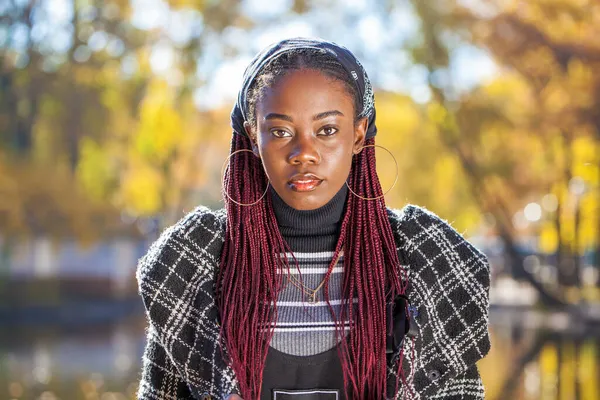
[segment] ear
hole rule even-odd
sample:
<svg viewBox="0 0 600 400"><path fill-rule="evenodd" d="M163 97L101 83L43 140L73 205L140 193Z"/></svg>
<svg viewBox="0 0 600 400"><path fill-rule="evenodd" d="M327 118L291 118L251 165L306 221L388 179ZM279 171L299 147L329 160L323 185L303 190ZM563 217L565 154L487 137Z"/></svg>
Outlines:
<svg viewBox="0 0 600 400"><path fill-rule="evenodd" d="M257 143L257 137L255 133L255 131L250 123L251 122L245 121L244 124L244 128L247 135L249 137L252 144L252 150L255 155L260 158L260 156Z"/></svg>
<svg viewBox="0 0 600 400"><path fill-rule="evenodd" d="M366 134L368 127L368 117L364 117L358 121L355 125L354 131L354 135L353 154L359 154L363 146L366 139Z"/></svg>

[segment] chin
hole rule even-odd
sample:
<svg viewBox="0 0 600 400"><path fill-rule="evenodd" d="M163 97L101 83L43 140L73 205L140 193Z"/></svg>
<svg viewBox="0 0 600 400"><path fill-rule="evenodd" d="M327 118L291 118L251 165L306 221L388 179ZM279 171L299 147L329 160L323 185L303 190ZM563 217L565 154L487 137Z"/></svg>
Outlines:
<svg viewBox="0 0 600 400"><path fill-rule="evenodd" d="M295 209L300 210L313 210L324 206L327 202L313 195L308 194L304 193L295 193L294 199L288 205Z"/></svg>

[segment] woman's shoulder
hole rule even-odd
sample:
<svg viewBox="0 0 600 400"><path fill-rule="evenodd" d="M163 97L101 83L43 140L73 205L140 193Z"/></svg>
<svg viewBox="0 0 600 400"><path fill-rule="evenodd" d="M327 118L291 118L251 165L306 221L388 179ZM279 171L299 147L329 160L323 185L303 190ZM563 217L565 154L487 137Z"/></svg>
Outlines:
<svg viewBox="0 0 600 400"><path fill-rule="evenodd" d="M424 207L412 204L409 204L400 209L387 208L388 216L396 239L406 251L410 252L419 248L429 253L443 250L443 246L450 246L455 249L459 244L480 259L485 260L485 256L465 239L464 235L460 233L454 228L450 222Z"/></svg>
<svg viewBox="0 0 600 400"><path fill-rule="evenodd" d="M447 224L449 223L433 212L422 206L412 204L408 204L399 209L387 207L387 210L390 220L399 224L409 224L418 220L427 220L431 222L443 222Z"/></svg>
<svg viewBox="0 0 600 400"><path fill-rule="evenodd" d="M224 209L213 210L205 206L197 206L195 209L188 213L167 230L172 229L175 234L183 236L187 238L198 238L204 236L222 236L225 227L226 219L226 213Z"/></svg>
<svg viewBox="0 0 600 400"><path fill-rule="evenodd" d="M175 225L178 235L199 245L204 245L208 242L215 242L223 241L226 223L226 214L225 209L212 210L204 206L198 206L178 221Z"/></svg>
<svg viewBox="0 0 600 400"><path fill-rule="evenodd" d="M168 227L160 234L158 238L150 247L148 254L160 252L165 246L174 241L191 241L201 245L207 242L212 242L219 239L223 240L226 221L226 214L224 209L212 210L204 206L198 206L179 220L174 224Z"/></svg>
<svg viewBox="0 0 600 400"><path fill-rule="evenodd" d="M139 283L153 279L165 269L189 269L201 268L206 270L217 264L224 239L226 214L223 209L215 211L203 206L198 206L174 224L164 230L149 248L147 252L138 262L136 276Z"/></svg>
<svg viewBox="0 0 600 400"><path fill-rule="evenodd" d="M388 216L394 233L401 233L414 235L421 231L431 228L433 226L443 226L451 228L450 223L440 217L433 212L424 207L412 204L406 204L402 209L388 208L387 209Z"/></svg>

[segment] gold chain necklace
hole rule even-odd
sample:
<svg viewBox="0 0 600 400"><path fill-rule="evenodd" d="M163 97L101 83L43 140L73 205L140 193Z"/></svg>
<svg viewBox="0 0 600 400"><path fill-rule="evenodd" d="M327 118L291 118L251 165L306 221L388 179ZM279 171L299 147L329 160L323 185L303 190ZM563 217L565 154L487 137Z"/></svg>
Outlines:
<svg viewBox="0 0 600 400"><path fill-rule="evenodd" d="M307 287L299 280L290 274L288 274L288 281L296 287L301 290L304 295L307 295L306 301L311 304L315 304L317 301L317 294L325 284L327 276L327 273L325 276L317 287L313 289ZM334 264L334 269L338 262L342 254L341 250Z"/></svg>

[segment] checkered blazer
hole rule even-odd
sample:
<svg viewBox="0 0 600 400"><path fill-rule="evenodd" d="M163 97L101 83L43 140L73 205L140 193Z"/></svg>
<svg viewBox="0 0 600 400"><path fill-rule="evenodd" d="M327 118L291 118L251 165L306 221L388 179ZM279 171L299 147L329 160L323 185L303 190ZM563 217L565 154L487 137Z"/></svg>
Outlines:
<svg viewBox="0 0 600 400"><path fill-rule="evenodd" d="M484 388L475 363L489 352L488 318L490 271L486 257L468 242L446 222L434 214L420 207L409 205L400 210L388 210L402 265L407 269L410 284L407 292L413 307L412 318L415 334L404 340L402 366L407 383L399 381L396 389L399 353L392 356L388 372L388 396L395 399L484 399ZM163 233L139 262L136 276L148 318L147 339L137 399L224 399L228 394L239 392L233 369L227 365L219 344L218 313L214 298L215 282L224 236L226 216L224 210L214 211L199 207Z"/></svg>

